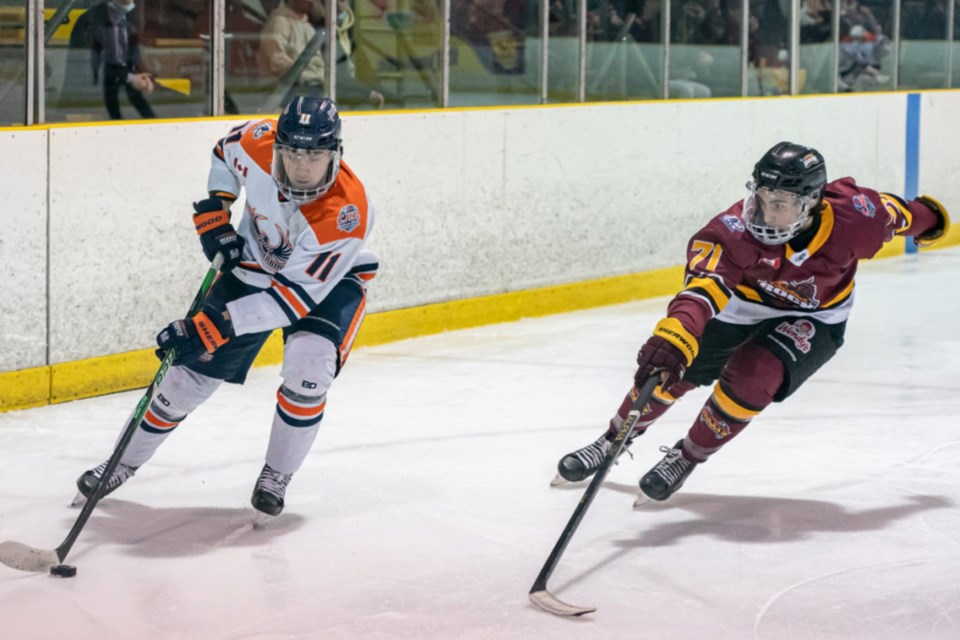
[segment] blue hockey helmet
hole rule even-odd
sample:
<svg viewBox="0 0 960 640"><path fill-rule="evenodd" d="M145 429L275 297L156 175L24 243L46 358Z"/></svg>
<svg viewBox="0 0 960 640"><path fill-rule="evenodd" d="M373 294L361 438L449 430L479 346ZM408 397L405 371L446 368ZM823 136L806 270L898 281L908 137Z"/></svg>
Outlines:
<svg viewBox="0 0 960 640"><path fill-rule="evenodd" d="M276 137L273 150L272 175L279 190L291 201L303 203L317 198L329 190L337 178L342 151L341 122L336 103L328 98L299 96L292 99L278 119Z"/></svg>

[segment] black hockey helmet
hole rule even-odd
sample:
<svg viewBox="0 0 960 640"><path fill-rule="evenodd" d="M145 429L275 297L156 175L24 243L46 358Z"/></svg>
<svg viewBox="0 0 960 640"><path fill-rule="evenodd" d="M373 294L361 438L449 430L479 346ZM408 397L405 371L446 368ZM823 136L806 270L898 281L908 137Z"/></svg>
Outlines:
<svg viewBox="0 0 960 640"><path fill-rule="evenodd" d="M297 96L292 99L278 119L274 148L272 168L273 177L280 191L289 199L296 202L305 202L315 199L330 189L337 177L342 150L341 123L336 103L328 98Z"/></svg>
<svg viewBox="0 0 960 640"><path fill-rule="evenodd" d="M780 142L769 150L764 155L755 165L753 173L753 180L756 186L774 190L778 189L790 192L806 197L815 197L818 205L822 198L823 188L827 182L826 166L823 156L816 149L788 142Z"/></svg>
<svg viewBox="0 0 960 640"><path fill-rule="evenodd" d="M807 227L811 214L817 210L822 201L827 180L825 163L822 155L813 148L782 141L773 147L755 164L752 181L747 183L748 194L744 201L742 218L748 230L761 243L772 245L786 243Z"/></svg>

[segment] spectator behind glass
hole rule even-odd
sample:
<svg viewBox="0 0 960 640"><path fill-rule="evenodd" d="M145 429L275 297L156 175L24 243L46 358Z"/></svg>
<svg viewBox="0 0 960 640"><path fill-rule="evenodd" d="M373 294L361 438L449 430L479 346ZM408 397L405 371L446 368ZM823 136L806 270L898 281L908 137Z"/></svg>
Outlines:
<svg viewBox="0 0 960 640"><path fill-rule="evenodd" d="M134 0L109 0L95 6L81 15L71 33L70 48L85 48L90 50L94 86L102 79L103 98L109 117L116 120L123 119L119 101L119 92L123 87L130 102L142 118L156 118L155 114L145 97L154 91L154 82L151 74L143 70L139 45L140 33L130 15L134 8Z"/></svg>
<svg viewBox="0 0 960 640"><path fill-rule="evenodd" d="M311 13L317 12L322 18L321 7L310 0L285 0L271 12L261 34L260 59L263 70L270 75L292 83L281 104L285 106L293 95L320 97L326 94L324 87L325 64L323 58L323 46L319 46L296 78L283 78L294 66L318 31L311 21ZM338 41L338 76L341 74L340 63L346 63L336 86L344 95L338 95L338 101L341 105L355 103L359 94L361 99L378 108L384 104L384 97L379 91L357 82L354 78L347 56L351 51L344 51L343 43ZM338 5L341 17L353 16L346 3L341 1Z"/></svg>

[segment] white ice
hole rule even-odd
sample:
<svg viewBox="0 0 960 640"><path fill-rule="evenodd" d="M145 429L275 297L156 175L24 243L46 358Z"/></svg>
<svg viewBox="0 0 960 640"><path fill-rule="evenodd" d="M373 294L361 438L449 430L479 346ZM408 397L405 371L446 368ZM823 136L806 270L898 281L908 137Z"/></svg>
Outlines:
<svg viewBox="0 0 960 640"><path fill-rule="evenodd" d="M289 489L286 512L266 530L253 530L249 494L263 461L279 368L255 369L244 387L225 387L183 425L134 479L100 504L67 560L79 568L73 580L0 568L0 639L425 639L638 638L674 640L960 639L960 293L960 248L866 264L858 277L857 301L842 352L791 399L764 412L742 435L695 472L672 501L632 511L638 478L686 431L708 393L699 389L673 408L611 473L550 581L551 592L572 604L598 607L598 612L577 620L552 617L528 603L527 592L582 494L584 485L549 488L559 456L597 438L630 383L636 351L666 307L661 299L462 331L358 350L334 386L318 443ZM58 546L79 512L68 507L78 474L109 456L113 441L140 391L0 415L0 537L50 549Z"/></svg>

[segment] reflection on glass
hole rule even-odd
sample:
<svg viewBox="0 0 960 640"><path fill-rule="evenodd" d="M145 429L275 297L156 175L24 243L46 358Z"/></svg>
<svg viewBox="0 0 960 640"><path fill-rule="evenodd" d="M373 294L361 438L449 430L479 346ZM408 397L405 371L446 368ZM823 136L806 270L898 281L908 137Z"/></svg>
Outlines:
<svg viewBox="0 0 960 640"><path fill-rule="evenodd" d="M23 125L26 121L25 103L26 71L26 20L26 0L0 0L0 125Z"/></svg>
<svg viewBox="0 0 960 640"><path fill-rule="evenodd" d="M799 72L804 81L800 89L800 93L828 93L833 91L833 76L835 66L833 28L833 0L801 0L799 17L800 49Z"/></svg>
<svg viewBox="0 0 960 640"><path fill-rule="evenodd" d="M947 41L947 8L945 0L925 0L921 3L903 3L901 11L901 32L899 88L908 89L945 88L947 84L947 57L950 51Z"/></svg>
<svg viewBox="0 0 960 640"><path fill-rule="evenodd" d="M789 3L782 3L777 0L750 0L750 19L749 42L751 50L751 64L748 90L750 95L780 95L789 94L790 88L789 70L790 66L788 42L790 17L789 12ZM798 84L802 92L805 85L805 74L802 69Z"/></svg>
<svg viewBox="0 0 960 640"><path fill-rule="evenodd" d="M740 31L739 10L735 16L730 10L732 3L727 0L671 0L671 33L669 98L703 98L719 96L740 96Z"/></svg>
<svg viewBox="0 0 960 640"><path fill-rule="evenodd" d="M587 3L586 100L593 101L636 99L653 99L662 97L662 75L661 0L601 0Z"/></svg>
<svg viewBox="0 0 960 640"><path fill-rule="evenodd" d="M840 0L841 13L838 90L842 92L857 92L893 89L893 66L896 62L891 54L892 50L891 38L893 15L893 0Z"/></svg>
<svg viewBox="0 0 960 640"><path fill-rule="evenodd" d="M535 0L451 0L450 104L454 106L538 103L540 98L540 4Z"/></svg>
<svg viewBox="0 0 960 640"><path fill-rule="evenodd" d="M46 7L48 37L45 48L46 94L46 119L50 122L164 117L168 118L210 115L210 54L208 45L212 2L208 0L186 5L165 0L145 3L143 7L131 0L48 0Z"/></svg>
<svg viewBox="0 0 960 640"><path fill-rule="evenodd" d="M579 68L579 44L577 33L579 18L579 0L549 0L548 33L548 100L553 103L564 102L575 102L578 98L577 88Z"/></svg>

